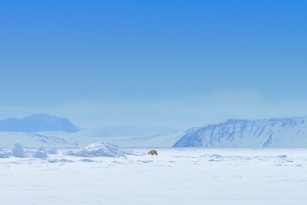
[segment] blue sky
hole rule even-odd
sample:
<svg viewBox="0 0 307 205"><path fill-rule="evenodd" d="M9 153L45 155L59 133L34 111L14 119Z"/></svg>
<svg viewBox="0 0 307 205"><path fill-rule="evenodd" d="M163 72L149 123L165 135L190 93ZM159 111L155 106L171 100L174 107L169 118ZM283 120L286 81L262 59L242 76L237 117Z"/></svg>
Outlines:
<svg viewBox="0 0 307 205"><path fill-rule="evenodd" d="M111 126L150 125L175 127L177 129L201 125L230 118L253 118L307 115L307 37L307 1L263 0L242 0L164 1L160 0L150 1L80 1L76 0L64 1L55 0L51 1L11 1L0 2L0 66L1 118L12 117L20 117L32 113L45 112L68 117L82 125Z"/></svg>

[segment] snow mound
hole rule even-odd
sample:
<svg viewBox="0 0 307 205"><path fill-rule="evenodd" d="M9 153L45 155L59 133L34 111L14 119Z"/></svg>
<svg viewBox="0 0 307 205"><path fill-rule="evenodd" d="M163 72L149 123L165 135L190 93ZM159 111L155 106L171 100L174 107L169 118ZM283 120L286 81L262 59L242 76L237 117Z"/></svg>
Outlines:
<svg viewBox="0 0 307 205"><path fill-rule="evenodd" d="M49 148L48 147L47 153L50 154L58 154L58 152L57 148L53 147Z"/></svg>
<svg viewBox="0 0 307 205"><path fill-rule="evenodd" d="M25 154L22 146L20 145L22 144L16 143L15 143L13 148L12 151L12 155L16 157L23 158L25 157Z"/></svg>
<svg viewBox="0 0 307 205"><path fill-rule="evenodd" d="M10 157L10 153L5 150L1 150L0 148L0 158L9 158Z"/></svg>
<svg viewBox="0 0 307 205"><path fill-rule="evenodd" d="M80 150L74 151L69 151L65 153L67 155L83 157L119 157L128 155L132 155L133 153L132 151L124 150L119 148L118 146L111 143L106 143L99 142L91 144Z"/></svg>
<svg viewBox="0 0 307 205"><path fill-rule="evenodd" d="M46 149L42 146L40 146L37 150L33 156L35 158L48 158L48 153Z"/></svg>

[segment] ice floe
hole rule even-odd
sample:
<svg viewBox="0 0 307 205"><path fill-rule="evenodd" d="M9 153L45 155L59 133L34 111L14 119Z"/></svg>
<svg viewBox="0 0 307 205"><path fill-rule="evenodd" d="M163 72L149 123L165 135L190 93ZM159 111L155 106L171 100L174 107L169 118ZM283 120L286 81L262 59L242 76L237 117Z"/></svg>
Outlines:
<svg viewBox="0 0 307 205"><path fill-rule="evenodd" d="M72 156L85 157L119 157L135 154L131 151L122 149L118 147L118 146L111 143L106 143L98 142L89 145L82 149L74 151L69 151L65 153L64 154Z"/></svg>
<svg viewBox="0 0 307 205"><path fill-rule="evenodd" d="M22 158L26 157L25 156L24 150L20 143L15 143L13 148L12 151L12 155L16 157Z"/></svg>
<svg viewBox="0 0 307 205"><path fill-rule="evenodd" d="M48 153L46 149L44 147L40 146L37 150L33 156L35 158L48 158Z"/></svg>

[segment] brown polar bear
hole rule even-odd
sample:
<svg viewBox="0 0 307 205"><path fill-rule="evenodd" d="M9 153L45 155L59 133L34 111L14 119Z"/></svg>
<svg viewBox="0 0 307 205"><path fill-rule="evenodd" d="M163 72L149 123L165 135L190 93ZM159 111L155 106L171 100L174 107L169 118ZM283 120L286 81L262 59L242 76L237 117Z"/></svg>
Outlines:
<svg viewBox="0 0 307 205"><path fill-rule="evenodd" d="M158 155L156 150L150 150L148 153L148 154L153 155Z"/></svg>

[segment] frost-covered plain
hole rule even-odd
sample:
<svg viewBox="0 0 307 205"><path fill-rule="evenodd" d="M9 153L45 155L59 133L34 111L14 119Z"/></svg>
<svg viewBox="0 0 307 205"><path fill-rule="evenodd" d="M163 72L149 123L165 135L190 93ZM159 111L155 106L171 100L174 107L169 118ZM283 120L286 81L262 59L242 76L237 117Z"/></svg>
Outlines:
<svg viewBox="0 0 307 205"><path fill-rule="evenodd" d="M181 205L192 204L209 204L264 205L287 205L291 204L300 205L307 205L307 149L214 149L170 148L168 149L157 149L159 156L151 156L146 154L149 149L131 149L137 154L118 157L85 157L65 155L66 150L58 150L58 154L50 155L46 159L32 158L19 158L13 157L0 159L0 204L28 204L63 205L72 204L76 205L83 204L133 205L140 204L172 204Z"/></svg>

